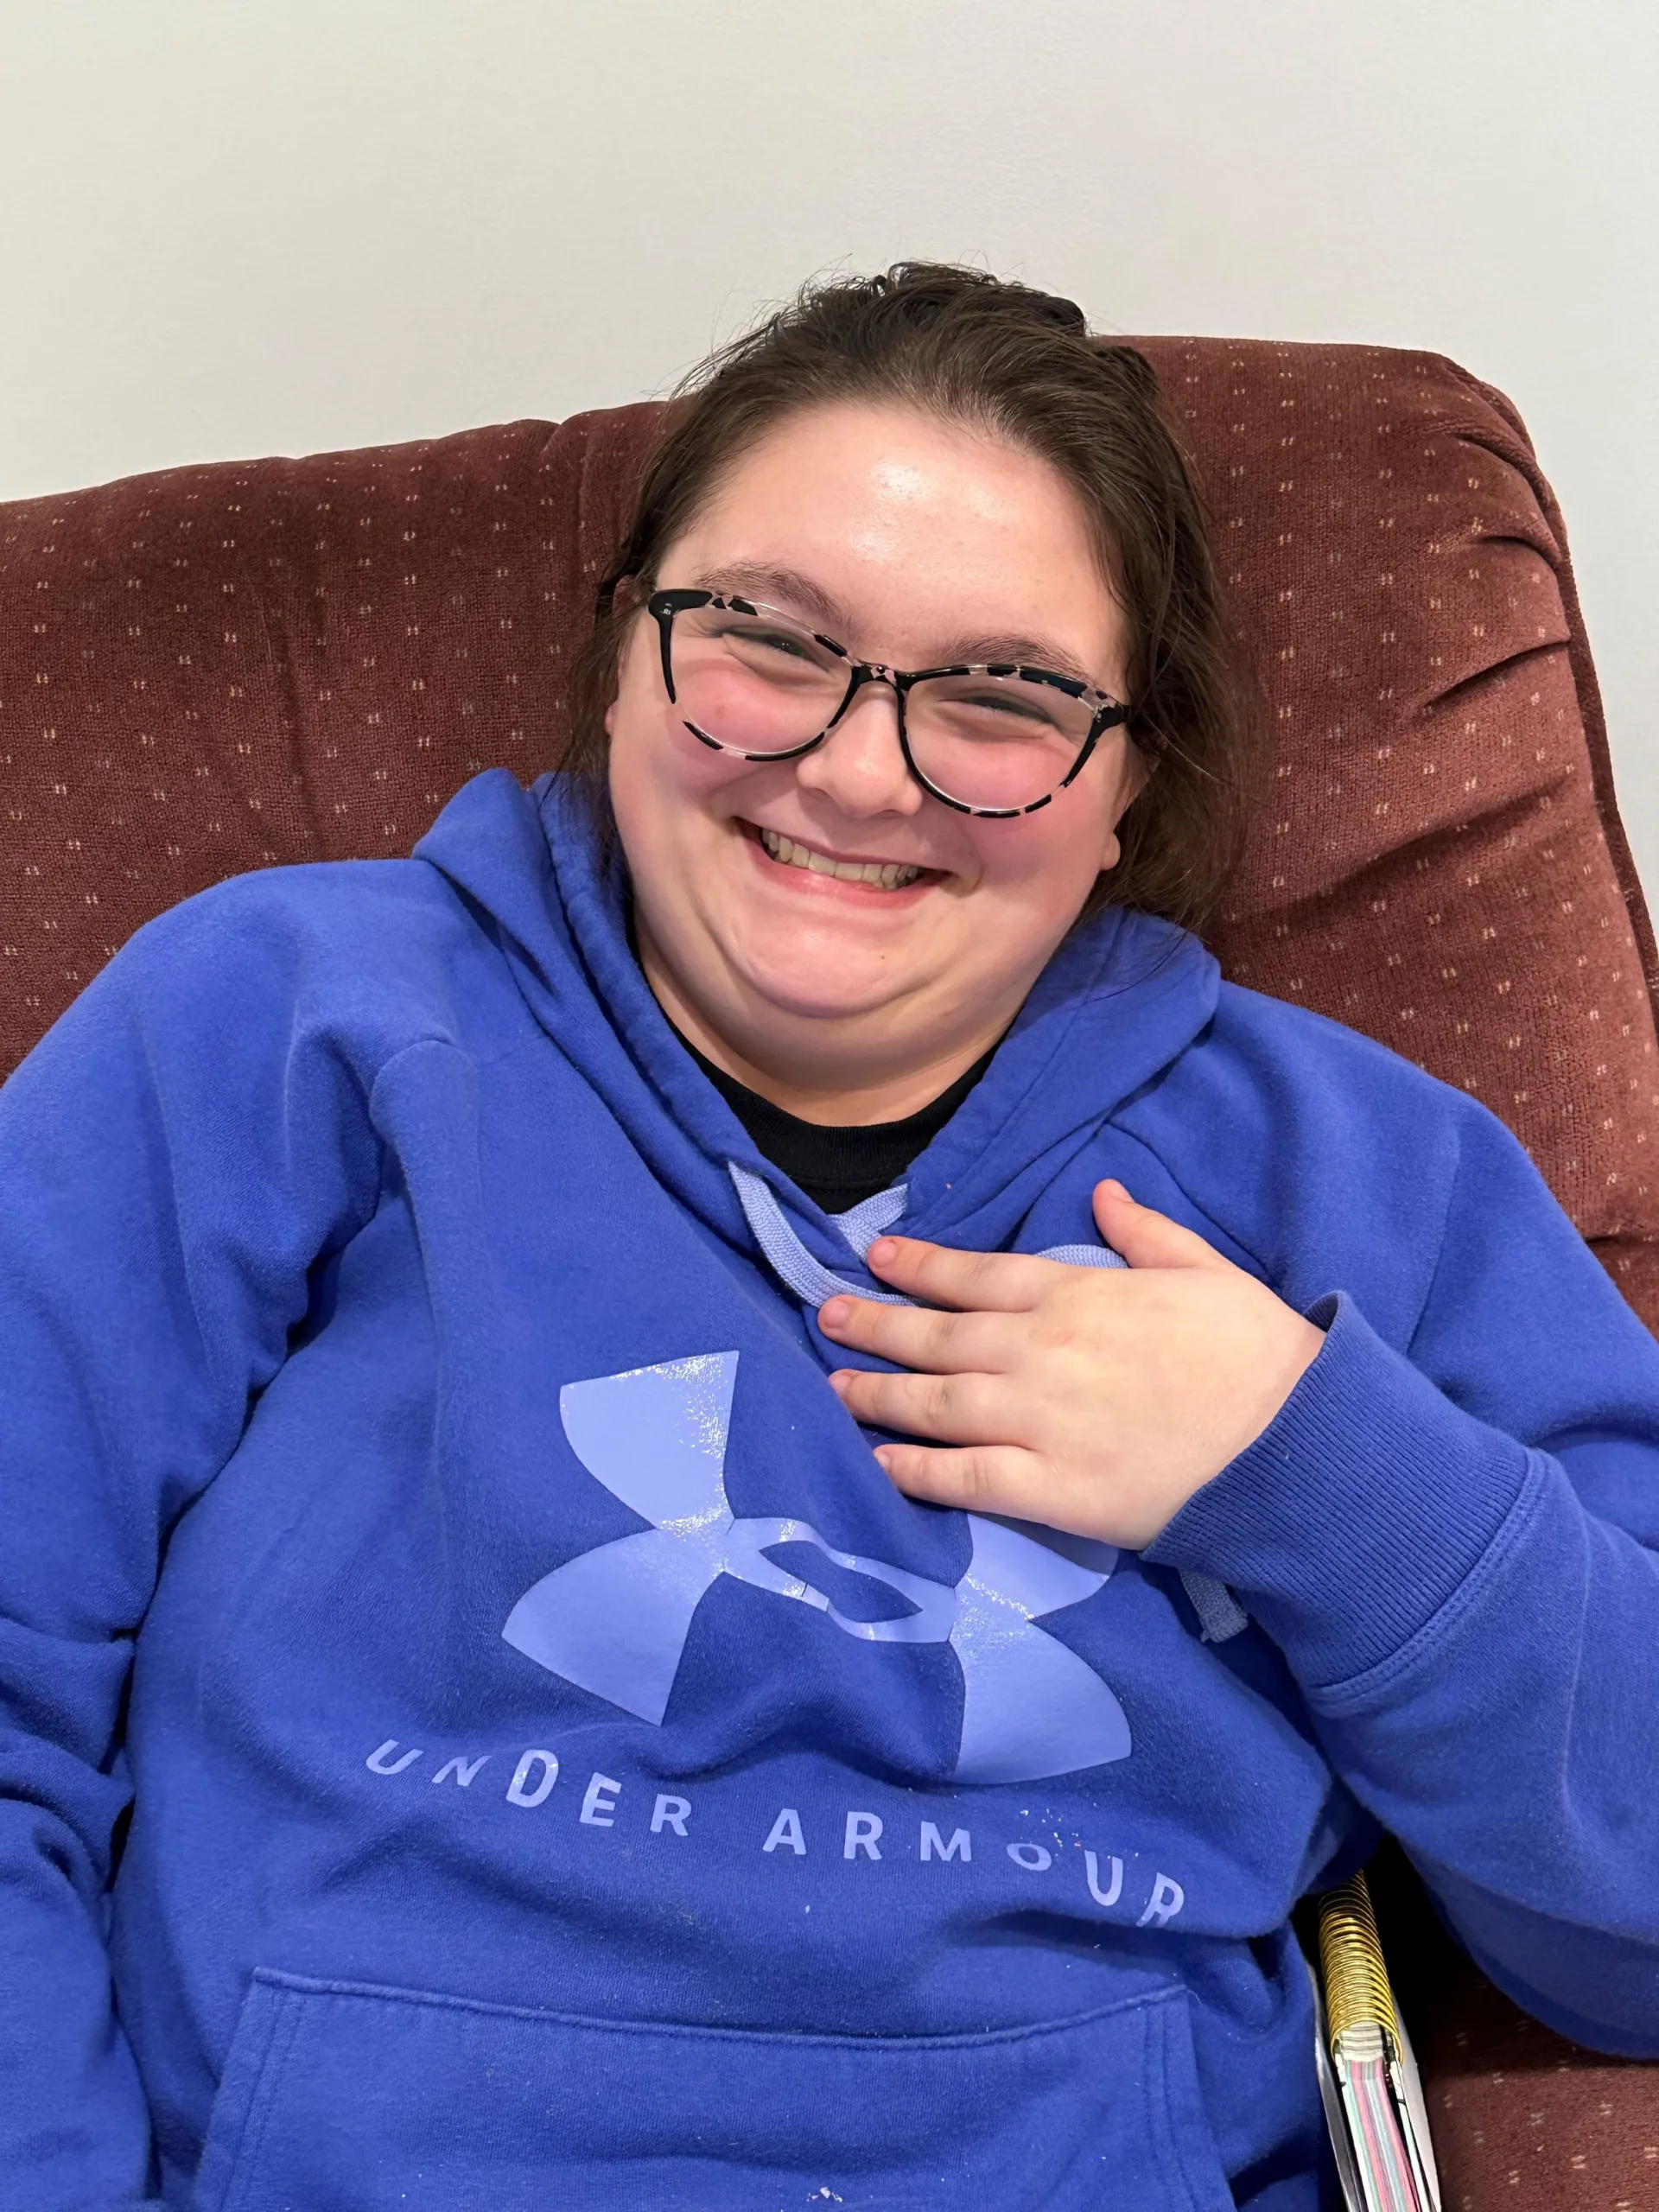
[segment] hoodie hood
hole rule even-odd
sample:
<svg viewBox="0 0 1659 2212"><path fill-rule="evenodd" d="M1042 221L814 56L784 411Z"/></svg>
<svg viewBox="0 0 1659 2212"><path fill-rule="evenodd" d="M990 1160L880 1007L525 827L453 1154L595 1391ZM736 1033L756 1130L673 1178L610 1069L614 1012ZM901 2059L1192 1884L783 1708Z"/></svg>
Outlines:
<svg viewBox="0 0 1659 2212"><path fill-rule="evenodd" d="M602 859L582 795L552 774L525 792L505 770L478 777L453 800L415 850L450 880L500 945L531 1012L600 1095L665 1185L721 1236L747 1252L753 1243L730 1174L733 1166L769 1185L793 1235L814 1258L843 1275L849 1272L846 1235L758 1150L731 1110L705 1079L653 997L628 943L626 873L620 854ZM971 1096L909 1171L905 1211L881 1225L968 1249L1004 1249L1100 1123L1150 1086L1202 1033L1215 1014L1220 981L1217 962L1194 936L1157 917L1109 907L1072 931L1048 963Z"/></svg>

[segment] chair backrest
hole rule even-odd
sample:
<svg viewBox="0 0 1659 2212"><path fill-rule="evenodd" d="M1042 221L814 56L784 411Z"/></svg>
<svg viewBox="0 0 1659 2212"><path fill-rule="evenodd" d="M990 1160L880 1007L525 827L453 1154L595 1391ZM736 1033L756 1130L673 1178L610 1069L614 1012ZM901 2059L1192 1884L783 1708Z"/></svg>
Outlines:
<svg viewBox="0 0 1659 2212"><path fill-rule="evenodd" d="M1605 734L1559 514L1512 407L1442 358L1385 349L1161 338L1141 340L1207 491L1239 609L1267 686L1276 741L1249 854L1212 942L1232 978L1356 1026L1480 1098L1511 1125L1639 1313L1659 1327L1659 1197L1646 1170L1659 1150L1652 935L1615 806ZM659 410L643 405L357 453L186 468L0 509L0 765L6 808L0 893L0 1071L14 1063L135 926L228 874L274 863L404 852L466 776L498 763L528 779L558 754L568 714L567 678Z"/></svg>

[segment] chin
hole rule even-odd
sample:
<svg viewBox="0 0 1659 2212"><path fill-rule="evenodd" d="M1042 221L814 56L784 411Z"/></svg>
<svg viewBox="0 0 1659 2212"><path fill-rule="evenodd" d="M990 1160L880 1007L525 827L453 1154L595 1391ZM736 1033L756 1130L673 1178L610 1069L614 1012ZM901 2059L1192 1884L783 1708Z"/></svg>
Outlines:
<svg viewBox="0 0 1659 2212"><path fill-rule="evenodd" d="M857 963L827 963L820 950L812 959L798 962L772 960L744 964L739 970L747 993L781 1015L798 1020L836 1020L868 1016L908 992L889 968L873 974L859 974Z"/></svg>
<svg viewBox="0 0 1659 2212"><path fill-rule="evenodd" d="M827 1021L854 1020L876 1014L895 996L890 982L877 990L861 991L820 978L784 978L770 976L747 978L751 995L778 1014L793 1020Z"/></svg>

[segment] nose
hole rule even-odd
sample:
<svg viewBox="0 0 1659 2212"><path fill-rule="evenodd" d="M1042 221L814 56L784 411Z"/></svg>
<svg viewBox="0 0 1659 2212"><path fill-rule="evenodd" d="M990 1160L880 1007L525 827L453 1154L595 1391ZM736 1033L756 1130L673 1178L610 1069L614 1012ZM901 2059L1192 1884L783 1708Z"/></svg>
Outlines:
<svg viewBox="0 0 1659 2212"><path fill-rule="evenodd" d="M868 817L890 812L908 817L918 811L925 796L907 771L899 738L897 696L890 684L880 680L863 683L849 708L822 744L797 764L798 780L803 787L821 793L849 817Z"/></svg>

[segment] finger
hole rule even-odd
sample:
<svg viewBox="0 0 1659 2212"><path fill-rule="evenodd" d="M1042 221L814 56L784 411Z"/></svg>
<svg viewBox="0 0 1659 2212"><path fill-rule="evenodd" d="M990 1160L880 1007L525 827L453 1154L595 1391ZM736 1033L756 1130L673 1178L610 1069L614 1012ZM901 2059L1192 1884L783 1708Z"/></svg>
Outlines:
<svg viewBox="0 0 1659 2212"><path fill-rule="evenodd" d="M932 1306L988 1312L1030 1311L1052 1283L1057 1263L1027 1255L961 1251L918 1240L889 1236L877 1239L866 1253L868 1265L884 1281Z"/></svg>
<svg viewBox="0 0 1659 2212"><path fill-rule="evenodd" d="M951 1444L983 1444L1004 1440L1009 1434L1009 1417L997 1379L984 1376L887 1374L842 1369L829 1378L842 1404L861 1424Z"/></svg>
<svg viewBox="0 0 1659 2212"><path fill-rule="evenodd" d="M1005 1371L1016 1352L1011 1333L1018 1325L1001 1313L960 1313L880 1305L871 1300L838 1295L819 1310L822 1331L836 1343L868 1352L902 1366L934 1374Z"/></svg>
<svg viewBox="0 0 1659 2212"><path fill-rule="evenodd" d="M1200 1236L1164 1215L1134 1200L1122 1185L1113 1179L1096 1185L1093 1196L1094 1218L1103 1239L1134 1268L1190 1268L1238 1272L1230 1262Z"/></svg>
<svg viewBox="0 0 1659 2212"><path fill-rule="evenodd" d="M895 1486L908 1496L944 1506L1023 1519L1042 1518L1044 1507L1052 1515L1052 1478L1041 1456L1017 1446L995 1444L945 1450L920 1445L897 1444L878 1446L874 1455Z"/></svg>

